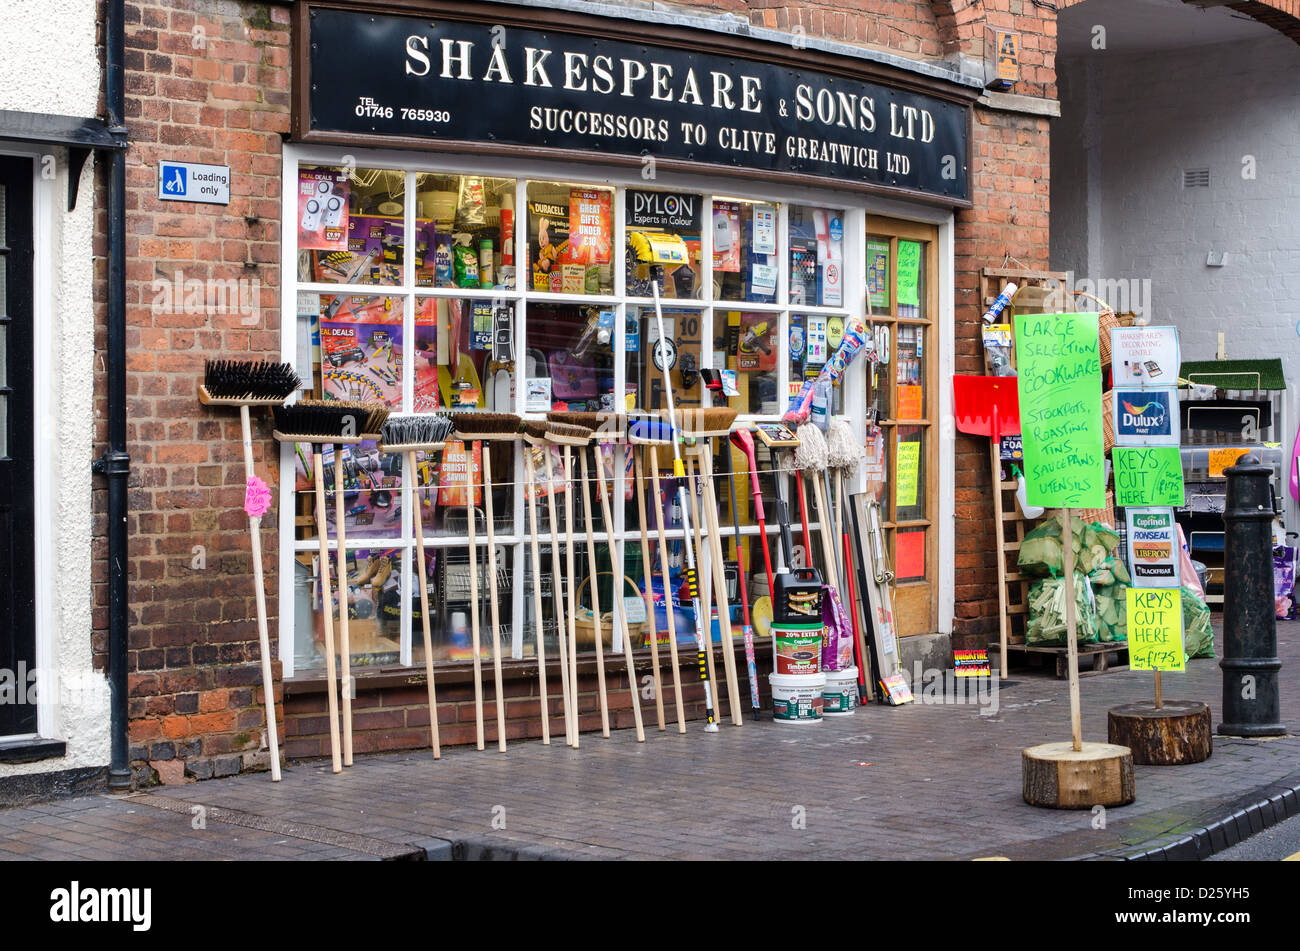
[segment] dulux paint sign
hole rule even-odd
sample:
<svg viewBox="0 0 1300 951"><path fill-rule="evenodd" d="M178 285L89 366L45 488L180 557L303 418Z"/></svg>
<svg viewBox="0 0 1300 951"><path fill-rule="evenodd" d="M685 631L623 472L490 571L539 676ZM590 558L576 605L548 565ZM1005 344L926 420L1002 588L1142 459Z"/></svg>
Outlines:
<svg viewBox="0 0 1300 951"><path fill-rule="evenodd" d="M1177 446L1180 439L1176 390L1172 388L1117 389L1113 391L1113 419L1116 443L1120 445L1139 446Z"/></svg>

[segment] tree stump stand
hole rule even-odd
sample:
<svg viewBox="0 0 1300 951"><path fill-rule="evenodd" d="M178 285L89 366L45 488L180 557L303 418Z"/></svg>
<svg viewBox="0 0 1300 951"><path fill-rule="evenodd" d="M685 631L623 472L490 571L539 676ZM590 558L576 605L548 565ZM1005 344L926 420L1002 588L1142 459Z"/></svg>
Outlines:
<svg viewBox="0 0 1300 951"><path fill-rule="evenodd" d="M1108 710L1108 738L1111 743L1130 747L1134 763L1145 765L1175 765L1197 763L1210 758L1212 747L1212 722L1209 706L1199 701L1165 700L1159 709L1151 700L1118 706Z"/></svg>
<svg viewBox="0 0 1300 951"><path fill-rule="evenodd" d="M1116 745L1084 742L1080 751L1074 750L1072 742L1067 741L1043 744L1022 750L1023 799L1029 804L1042 807L1064 809L1090 809L1095 805L1116 806L1129 804L1135 800L1133 757L1128 748Z"/></svg>

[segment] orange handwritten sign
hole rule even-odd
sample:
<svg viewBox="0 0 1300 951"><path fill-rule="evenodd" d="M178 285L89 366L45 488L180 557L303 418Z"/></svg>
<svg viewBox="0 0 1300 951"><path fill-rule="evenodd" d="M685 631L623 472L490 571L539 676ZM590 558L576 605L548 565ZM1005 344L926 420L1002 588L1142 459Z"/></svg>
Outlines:
<svg viewBox="0 0 1300 951"><path fill-rule="evenodd" d="M1209 449L1209 469L1211 477L1220 478L1224 477L1224 469L1235 464L1240 457L1246 454L1247 448L1232 448Z"/></svg>
<svg viewBox="0 0 1300 951"><path fill-rule="evenodd" d="M898 388L899 400L898 420L915 420L923 418L923 388L919 385L900 385Z"/></svg>

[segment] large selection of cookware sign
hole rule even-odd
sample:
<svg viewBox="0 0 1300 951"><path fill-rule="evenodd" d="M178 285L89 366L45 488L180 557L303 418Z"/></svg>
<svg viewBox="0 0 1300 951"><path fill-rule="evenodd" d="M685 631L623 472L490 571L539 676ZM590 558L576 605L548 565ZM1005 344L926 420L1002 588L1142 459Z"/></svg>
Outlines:
<svg viewBox="0 0 1300 951"><path fill-rule="evenodd" d="M916 191L960 201L968 198L968 107L933 96L763 62L610 39L511 27L312 9L310 19L310 131L514 144L711 163L748 169L794 173Z"/></svg>

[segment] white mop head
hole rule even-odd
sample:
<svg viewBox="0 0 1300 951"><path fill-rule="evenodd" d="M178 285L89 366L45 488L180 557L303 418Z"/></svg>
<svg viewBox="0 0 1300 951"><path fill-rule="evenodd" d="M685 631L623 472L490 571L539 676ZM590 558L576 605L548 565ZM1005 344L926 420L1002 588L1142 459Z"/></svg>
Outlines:
<svg viewBox="0 0 1300 951"><path fill-rule="evenodd" d="M793 468L802 471L822 472L827 466L827 448L826 439L819 427L810 422L799 426L797 433L800 443L794 454Z"/></svg>
<svg viewBox="0 0 1300 951"><path fill-rule="evenodd" d="M827 434L827 463L830 468L842 471L845 476L852 477L865 453L864 447L856 440L852 425L843 417L836 417L830 421Z"/></svg>

